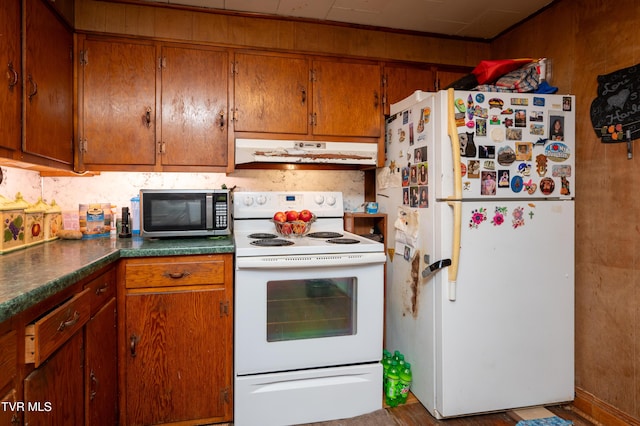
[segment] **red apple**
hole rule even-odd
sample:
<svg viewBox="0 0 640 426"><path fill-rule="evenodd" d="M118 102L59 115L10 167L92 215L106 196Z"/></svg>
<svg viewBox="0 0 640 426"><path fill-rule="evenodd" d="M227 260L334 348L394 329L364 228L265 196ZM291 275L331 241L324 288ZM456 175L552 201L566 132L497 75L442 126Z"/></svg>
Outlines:
<svg viewBox="0 0 640 426"><path fill-rule="evenodd" d="M306 209L299 211L298 219L299 219L305 222L309 222L313 217L313 216L312 212Z"/></svg>
<svg viewBox="0 0 640 426"><path fill-rule="evenodd" d="M284 223L281 225L280 232L284 235L290 235L292 232L292 225L289 223Z"/></svg>
<svg viewBox="0 0 640 426"><path fill-rule="evenodd" d="M290 222L292 222L298 220L299 213L297 211L293 210L290 210L286 212L286 220Z"/></svg>
<svg viewBox="0 0 640 426"><path fill-rule="evenodd" d="M280 223L288 221L287 220L287 215L283 212L279 211L274 214L273 219L276 222L280 222Z"/></svg>
<svg viewBox="0 0 640 426"><path fill-rule="evenodd" d="M40 224L36 223L34 223L31 230L32 236L36 237L39 236L40 232L41 232L41 228Z"/></svg>

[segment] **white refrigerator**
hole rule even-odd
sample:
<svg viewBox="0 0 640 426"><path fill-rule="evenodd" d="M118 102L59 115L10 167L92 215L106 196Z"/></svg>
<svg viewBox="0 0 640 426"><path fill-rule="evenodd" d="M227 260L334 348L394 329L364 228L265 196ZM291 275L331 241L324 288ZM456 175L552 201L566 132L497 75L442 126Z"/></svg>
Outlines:
<svg viewBox="0 0 640 426"><path fill-rule="evenodd" d="M574 395L574 230L575 164L575 100L574 96L460 91L447 90L435 93L419 92L392 106L387 122L385 167L377 169L377 199L380 211L388 215L385 349L402 351L413 370L412 393L437 419L570 401Z"/></svg>

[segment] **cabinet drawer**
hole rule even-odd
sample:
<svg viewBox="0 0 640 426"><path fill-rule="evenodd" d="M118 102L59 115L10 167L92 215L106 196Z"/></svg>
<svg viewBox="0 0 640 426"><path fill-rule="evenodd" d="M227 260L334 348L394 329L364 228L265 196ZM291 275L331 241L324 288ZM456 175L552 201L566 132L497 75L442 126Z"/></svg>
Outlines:
<svg viewBox="0 0 640 426"><path fill-rule="evenodd" d="M44 316L32 323L26 326L25 333L25 363L35 363L35 368L41 364L54 352L81 328L88 321L90 314L90 289L86 289Z"/></svg>
<svg viewBox="0 0 640 426"><path fill-rule="evenodd" d="M90 311L92 316L99 311L103 304L110 300L111 298L115 297L116 289L115 269L111 269L85 285L85 289L90 289Z"/></svg>
<svg viewBox="0 0 640 426"><path fill-rule="evenodd" d="M158 259L135 259L127 262L125 269L125 276L126 288L170 287L179 286L225 284L225 258L200 258L194 257L186 259L181 258L179 261L167 259L163 261Z"/></svg>
<svg viewBox="0 0 640 426"><path fill-rule="evenodd" d="M17 374L17 362L16 333L13 329L0 337L0 390Z"/></svg>

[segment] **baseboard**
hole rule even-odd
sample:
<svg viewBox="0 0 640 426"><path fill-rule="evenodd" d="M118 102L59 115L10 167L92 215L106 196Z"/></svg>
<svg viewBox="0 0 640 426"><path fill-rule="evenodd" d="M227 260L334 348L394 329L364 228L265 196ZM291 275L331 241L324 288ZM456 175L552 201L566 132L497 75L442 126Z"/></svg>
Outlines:
<svg viewBox="0 0 640 426"><path fill-rule="evenodd" d="M597 424L609 426L640 426L640 421L632 417L609 404L599 399L592 394L577 387L575 389L575 398L571 406L578 411L581 415Z"/></svg>

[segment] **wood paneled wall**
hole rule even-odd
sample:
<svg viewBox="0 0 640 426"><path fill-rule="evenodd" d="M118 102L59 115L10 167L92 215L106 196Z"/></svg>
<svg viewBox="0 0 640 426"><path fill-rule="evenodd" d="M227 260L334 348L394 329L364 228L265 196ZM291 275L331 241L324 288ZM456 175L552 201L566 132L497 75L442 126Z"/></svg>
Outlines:
<svg viewBox="0 0 640 426"><path fill-rule="evenodd" d="M640 23L640 3L636 0L562 0L550 9L492 43L494 54L506 57L545 56L553 60L552 84L560 87L560 93L575 93L577 106L576 191L576 388L597 400L599 405L620 411L640 421L640 225L639 216L640 198L637 189L640 185L638 169L640 150L636 151L633 159L627 160L626 144L601 144L591 126L589 107L597 93L597 76L640 63L640 45L637 41L637 30ZM599 419L605 424L628 424L629 420L614 423L606 416ZM589 413L596 417L599 409Z"/></svg>
<svg viewBox="0 0 640 426"><path fill-rule="evenodd" d="M395 32L385 32L340 25L336 26L304 21L290 21L279 19L249 17L231 14L216 14L208 11L190 10L91 0L76 0L75 26L77 30L162 38L167 39L219 44L223 45L338 55L462 66L475 66L480 60L489 58L490 53L489 42L471 42L457 39L422 36Z"/></svg>
<svg viewBox="0 0 640 426"><path fill-rule="evenodd" d="M591 127L588 108L596 93L596 77L640 62L640 44L636 41L640 15L640 3L636 0L559 0L552 7L491 43L473 42L285 20L265 19L89 0L76 0L76 28L80 30L259 48L466 66L475 66L480 60L490 58L548 57L552 61L550 84L559 87L559 92L576 94L577 127L576 170L576 386L612 410L640 420L640 219L639 174L640 148L635 158L627 161L626 144L602 145Z"/></svg>

